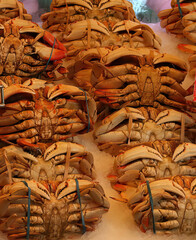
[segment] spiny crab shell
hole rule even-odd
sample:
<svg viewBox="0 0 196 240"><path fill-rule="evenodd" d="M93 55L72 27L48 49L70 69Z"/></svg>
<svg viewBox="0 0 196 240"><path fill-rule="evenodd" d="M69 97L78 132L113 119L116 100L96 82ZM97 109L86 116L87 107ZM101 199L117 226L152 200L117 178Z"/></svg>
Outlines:
<svg viewBox="0 0 196 240"><path fill-rule="evenodd" d="M1 45L0 50L0 75L8 75L13 74L22 77L36 76L39 74L46 74L48 77L56 68L59 72L63 72L63 68L61 67L60 60L66 57L66 48L48 32L43 30L36 24L30 21L19 19L12 19L0 25L0 41Z"/></svg>
<svg viewBox="0 0 196 240"><path fill-rule="evenodd" d="M50 240L55 239L59 240L75 233L81 234L83 227L81 216L84 215L85 226L87 231L92 231L101 219L102 215L108 211L109 207L109 203L102 188L98 183L91 181L79 179L78 182L81 200L81 206L80 208L79 198L77 191L76 181L73 179L67 179L66 181L60 182L46 182L42 181L42 183L32 180L26 182L31 191L30 222L30 228L29 235L30 239L43 240ZM27 239L27 223L28 201L28 189L23 181L5 186L0 192L0 225L1 231L7 234L8 239Z"/></svg>
<svg viewBox="0 0 196 240"><path fill-rule="evenodd" d="M27 12L25 8L23 3L17 0L0 0L0 22L2 23L10 19L17 18L28 20L32 20L32 16L29 14L27 14Z"/></svg>
<svg viewBox="0 0 196 240"><path fill-rule="evenodd" d="M94 100L86 93L82 90L74 86L61 84L54 86L42 86L41 83L33 85L30 80L27 84L14 84L4 89L5 108L1 109L0 126L0 139L3 140L23 143L36 144L38 141L45 142L61 141L78 134L92 129L97 117L96 112L96 105ZM39 87L39 89L35 88Z"/></svg>
<svg viewBox="0 0 196 240"><path fill-rule="evenodd" d="M149 184L151 191L153 206L154 226L157 234L195 234L196 230L196 223L195 219L196 207L196 199L195 195L196 179L195 177L181 176L177 176L167 179L163 179L154 181ZM133 216L141 231L145 232L153 229L152 212L150 202L150 198L146 183L139 186L135 194L130 197L128 201L128 205L132 210Z"/></svg>
<svg viewBox="0 0 196 240"><path fill-rule="evenodd" d="M171 109L164 110L151 108L141 108L137 109L129 107L126 107L114 112L110 115L103 119L100 125L96 129L94 133L95 141L97 142L99 149L110 153L114 156L124 149L135 146L138 144L150 142L157 140L180 140L182 135L182 118L184 118L185 126L185 135L184 137L185 141L189 141L194 140L194 137L188 130L195 127L195 122L194 118L187 114Z"/></svg>
<svg viewBox="0 0 196 240"><path fill-rule="evenodd" d="M144 106L161 107L159 106L170 107L178 109L186 109L189 107L185 97L190 94L180 85L183 81L187 72L187 64L181 59L168 54L163 54L144 49L137 50L135 49L119 48L109 53L102 61L102 63L93 63L92 81L96 90L94 93L98 100L103 103L108 105L112 108L116 109L127 106L133 107Z"/></svg>
<svg viewBox="0 0 196 240"><path fill-rule="evenodd" d="M96 175L94 167L94 162L92 154L86 151L86 149L81 145L75 143L67 142L57 142L50 145L46 144L42 144L42 148L45 151L35 153L33 148L29 147L21 147L13 145L7 146L0 149L0 186L2 187L7 184L14 182L24 181L32 179L39 182L42 181L62 181L66 178L80 179L91 180L95 179Z"/></svg>
<svg viewBox="0 0 196 240"><path fill-rule="evenodd" d="M110 180L113 188L120 192L123 198L128 199L131 194L134 193L138 185L148 180L150 182L161 179L171 177L176 175L185 176L196 176L195 160L196 154L196 144L190 143L181 143L178 141L157 141L149 143L131 148L121 153L116 156L113 171L108 177Z"/></svg>

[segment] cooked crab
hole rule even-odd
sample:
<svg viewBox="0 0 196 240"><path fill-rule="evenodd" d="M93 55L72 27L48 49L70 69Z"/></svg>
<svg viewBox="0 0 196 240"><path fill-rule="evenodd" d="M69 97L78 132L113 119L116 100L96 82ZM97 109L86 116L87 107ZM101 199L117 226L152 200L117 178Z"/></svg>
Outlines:
<svg viewBox="0 0 196 240"><path fill-rule="evenodd" d="M66 57L66 48L56 39L48 32L43 30L36 24L32 22L20 19L14 19L10 21L7 21L4 25L0 24L0 57L0 75L8 75L13 74L22 77L36 76L39 74L46 74L46 72L48 76L56 69L63 73L63 69L59 63L60 60Z"/></svg>
<svg viewBox="0 0 196 240"><path fill-rule="evenodd" d="M147 143L144 145L140 145L133 148L130 148L116 156L114 166L113 172L108 176L112 184L113 188L121 192L122 197L126 198L130 193L135 191L135 188L143 182L148 180L150 182L161 179L171 177L176 175L183 176L196 176L195 160L196 154L196 144L190 143L182 143L181 145L179 141L157 141Z"/></svg>
<svg viewBox="0 0 196 240"><path fill-rule="evenodd" d="M40 145L42 148L36 151L30 147L19 147L12 145L4 147L0 149L0 187L10 183L15 182L23 181L32 179L36 181L48 180L53 181L62 181L68 178L75 178L82 179L91 180L95 179L96 174L95 174L93 158L92 154L86 151L83 146L75 143L67 142L57 142L51 145L45 144Z"/></svg>
<svg viewBox="0 0 196 240"><path fill-rule="evenodd" d="M57 182L42 182L42 184L33 180L6 185L0 192L0 227L1 231L7 234L8 239L27 239L25 238L41 240L62 239L62 237L68 237L71 232L71 234L76 233L81 234L84 228L87 231L92 231L101 219L102 215L108 211L109 207L109 203L101 186L97 183L86 180L79 180L69 179L61 183ZM27 231L28 197L28 186L31 190L30 222L29 233ZM84 217L84 221L82 223L82 216ZM81 201L81 205L80 207L79 197ZM77 194L79 190L80 195Z"/></svg>
<svg viewBox="0 0 196 240"><path fill-rule="evenodd" d="M120 108L126 106L150 106L154 107L167 106L179 109L188 109L189 105L185 98L190 93L184 89L180 84L185 78L187 71L187 65L183 60L168 54L161 54L151 51L147 51L147 53L142 49L138 50L134 49L119 48L109 53L105 58L103 63L94 63L92 77L95 89L95 95L99 100L101 102L108 105L113 108Z"/></svg>
<svg viewBox="0 0 196 240"><path fill-rule="evenodd" d="M1 114L0 121L0 140L17 141L21 143L36 143L39 141L44 142L48 142L64 140L75 135L80 132L80 133L91 130L96 120L96 105L94 100L86 93L82 90L74 86L61 84L49 87L49 86L42 87L38 89L34 89L34 87L23 85L14 84L4 89L5 104L5 108L0 110ZM35 87L40 87L37 83Z"/></svg>
<svg viewBox="0 0 196 240"><path fill-rule="evenodd" d="M195 187L196 181L195 177L180 176L176 176L169 179L164 179L155 181L150 183L149 186L151 192L153 205L153 213L152 213L150 194L147 187L147 183L143 183L140 187L139 185L137 192L131 196L128 202L128 206L131 208L136 222L139 226L142 231L145 232L150 229L153 230L153 218L154 220L154 232L158 233L167 234L173 234L171 233L180 234L195 234L196 230L195 211L196 213Z"/></svg>
<svg viewBox="0 0 196 240"><path fill-rule="evenodd" d="M184 113L176 111L172 109L161 111L160 109L146 108L141 108L137 109L129 107L126 107L114 112L103 120L98 128L94 132L95 139L98 144L98 147L102 150L109 152L114 155L124 148L131 146L134 146L138 144L150 142L157 140L181 140L182 134L183 134L182 129L182 120L184 117L185 127L185 132L184 141L190 141L195 139L192 133L187 130L195 129L195 122L194 118Z"/></svg>

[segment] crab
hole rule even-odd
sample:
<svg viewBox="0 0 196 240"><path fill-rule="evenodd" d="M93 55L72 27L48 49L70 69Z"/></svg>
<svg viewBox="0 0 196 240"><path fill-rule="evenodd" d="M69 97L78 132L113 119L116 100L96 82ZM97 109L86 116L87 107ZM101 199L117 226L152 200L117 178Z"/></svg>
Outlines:
<svg viewBox="0 0 196 240"><path fill-rule="evenodd" d="M26 181L27 186L22 182L15 183L5 186L0 192L0 204L1 208L0 215L0 227L1 231L7 234L8 239L25 239L28 237L31 239L43 240L60 239L65 238L74 233L82 234L82 231L85 226L86 231L92 231L101 219L102 215L108 211L109 207L109 203L102 188L98 183L91 181L79 179L78 182L81 201L81 207L79 201L79 197L77 191L77 185L75 179L67 179L67 181L61 182L44 182L40 183L33 180L29 181ZM28 195L28 186L31 190L30 224L29 231L29 237L27 231ZM83 215L85 223L83 224L81 219Z"/></svg>
<svg viewBox="0 0 196 240"><path fill-rule="evenodd" d="M161 20L161 24L160 22L161 27L166 28L166 32L167 31L176 35L179 36L183 37L184 36L183 33L184 28L183 21L184 17L186 20L186 16L190 14L191 12L196 10L196 3L194 2L187 2L187 3L183 1L184 2L180 4L182 12L182 17L178 6L176 6L171 9L162 10L158 15Z"/></svg>
<svg viewBox="0 0 196 240"><path fill-rule="evenodd" d="M0 63L0 75L16 75L22 77L36 76L42 73L46 74L52 77L52 72L56 69L60 72L65 72L63 67L61 67L60 60L66 57L67 53L66 48L56 39L48 32L43 30L36 24L32 22L20 19L13 19L4 23L5 24L0 24L0 56L1 54Z"/></svg>
<svg viewBox="0 0 196 240"><path fill-rule="evenodd" d="M139 50L133 49L119 48L109 53L101 63L94 62L92 77L95 89L94 93L100 102L108 105L112 108L116 109L128 106L132 107L145 106L151 106L156 108L161 107L170 107L178 109L187 110L190 105L193 106L195 105L186 101L185 96L193 94L182 88L183 87L179 84L183 82L187 72L187 64L181 59L168 54L161 54L153 51L141 49Z"/></svg>
<svg viewBox="0 0 196 240"><path fill-rule="evenodd" d="M143 182L147 181L151 182L153 181L178 175L181 176L191 176L196 177L195 159L196 153L196 144L190 143L181 143L178 141L157 141L149 143L131 148L122 152L116 156L114 166L113 172L107 176L111 183L113 188L121 193L122 198L127 199L131 193L134 193L136 188Z"/></svg>
<svg viewBox="0 0 196 240"><path fill-rule="evenodd" d="M25 8L24 7L23 3L17 0L1 0L0 3L0 21L1 23L10 19L17 18L28 20L32 20L32 16L29 14L27 14L27 12Z"/></svg>
<svg viewBox="0 0 196 240"><path fill-rule="evenodd" d="M111 29L113 25L119 21L126 19L129 20L138 21L135 16L131 3L127 1L122 0L114 1L104 1L106 0L98 1L93 2L89 0L88 1L84 0L78 1L67 0L66 2L62 0L53 0L51 4L51 12L43 14L41 18L43 22L43 28L45 29L52 30L57 24L61 27L66 27L70 23L81 21L89 19L95 19L99 21L107 26L107 28Z"/></svg>
<svg viewBox="0 0 196 240"><path fill-rule="evenodd" d="M51 142L64 140L70 138L79 133L91 130L96 120L96 105L94 100L86 93L82 90L74 86L61 84L53 86L49 86L41 87L41 84L36 84L31 87L31 80L29 86L18 84L14 84L4 89L5 108L0 110L1 114L0 119L0 139L3 141L10 141L17 142L21 144L34 144L35 148L37 142ZM34 88L38 87L38 89Z"/></svg>
<svg viewBox="0 0 196 240"><path fill-rule="evenodd" d="M178 44L178 48L182 51L190 54L188 58L190 68L189 69L189 73L191 77L195 77L196 69L196 46L191 44Z"/></svg>
<svg viewBox="0 0 196 240"><path fill-rule="evenodd" d="M125 148L131 146L135 146L142 143L152 142L156 140L181 140L182 134L181 127L182 129L182 120L184 117L185 134L184 141L190 141L195 139L192 135L191 130L195 128L195 121L193 117L185 113L180 112L172 109L163 110L150 108L141 108L137 109L129 107L126 107L114 112L110 115L103 119L100 125L95 129L94 136L100 150L103 150L115 155L120 151Z"/></svg>
<svg viewBox="0 0 196 240"><path fill-rule="evenodd" d="M140 229L144 232L152 228L153 223L152 216L154 217L154 232L164 234L195 234L196 230L195 213L196 210L195 205L195 189L196 179L195 177L181 176L176 176L171 178L158 180L151 182L149 185L151 192L153 204L153 216L152 213L150 201L150 195L147 188L147 183L144 183L139 186L136 193L132 195L128 201L128 205L132 210L134 218Z"/></svg>
<svg viewBox="0 0 196 240"><path fill-rule="evenodd" d="M122 46L136 48L141 48L145 47L155 49L160 49L161 45L161 40L148 25L144 24L140 24L140 23L129 20L126 20L119 22L114 25L111 31L117 45Z"/></svg>
<svg viewBox="0 0 196 240"><path fill-rule="evenodd" d="M96 47L102 47L103 43L108 46L113 43L113 39L109 39L109 31L105 25L98 21L94 19L90 19L81 21L69 24L67 27L60 27L56 24L51 32L55 36L68 50L68 54L71 56L72 52L76 54L77 53L83 49L86 49Z"/></svg>
<svg viewBox="0 0 196 240"><path fill-rule="evenodd" d="M87 152L83 146L75 143L67 142L56 142L49 146L46 144L42 144L41 148L37 152L32 148L27 146L23 147L12 145L4 147L0 149L0 186L2 187L7 184L14 182L24 181L32 179L36 181L62 181L68 178L73 178L91 180L95 179L96 175L94 167L93 157L91 153Z"/></svg>

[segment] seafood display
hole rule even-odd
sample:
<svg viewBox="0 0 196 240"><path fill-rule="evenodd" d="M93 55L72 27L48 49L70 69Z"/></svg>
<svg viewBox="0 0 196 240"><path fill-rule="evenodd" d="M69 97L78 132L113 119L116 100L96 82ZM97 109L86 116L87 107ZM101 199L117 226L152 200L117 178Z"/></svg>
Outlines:
<svg viewBox="0 0 196 240"><path fill-rule="evenodd" d="M113 200L118 200L126 204L136 223L143 232L150 231L165 234L196 234L195 214L196 152L196 103L186 99L193 94L194 84L185 88L183 84L188 71L194 76L196 67L196 45L180 44L177 48L193 54L189 57L190 69L185 60L167 53L160 53L161 39L148 25L139 22L134 12L132 3L126 0L51 0L50 11L41 15L43 30L38 24L31 21L31 15L27 13L22 3L17 0L0 0L0 142L0 231L6 235L8 239L47 240L74 239L75 235L81 235L88 231L94 231L105 213L109 211L110 201L98 180L93 154L82 145L79 136L91 132L87 137L92 138L100 150L111 154L113 161L106 175L112 188L119 194L119 198L109 197ZM171 0L171 9L160 12L161 24L169 32L188 39L195 44L195 13L196 7L195 2Z"/></svg>

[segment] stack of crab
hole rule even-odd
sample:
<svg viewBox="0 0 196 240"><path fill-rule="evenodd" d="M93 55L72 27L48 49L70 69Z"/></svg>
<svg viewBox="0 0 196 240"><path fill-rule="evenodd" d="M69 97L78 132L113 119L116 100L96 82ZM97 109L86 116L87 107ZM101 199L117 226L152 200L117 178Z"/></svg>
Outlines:
<svg viewBox="0 0 196 240"><path fill-rule="evenodd" d="M1 103L0 117L0 230L7 234L8 239L59 239L66 238L70 234L94 230L102 215L109 210L109 203L102 188L96 181L93 157L83 146L72 142L74 136L92 130L97 119L96 104L90 95L78 87L62 84L55 85L52 81L55 77L55 70L65 73L61 60L67 56L67 49L50 33L44 30L34 23L20 18L21 16L4 22L0 26L1 43L0 52L0 71L1 83L4 89L2 96L5 104ZM13 1L19 8L10 12L21 12L21 2L11 0L4 2L5 13L7 8L12 8ZM36 79L38 75L44 77L46 80Z"/></svg>
<svg viewBox="0 0 196 240"><path fill-rule="evenodd" d="M63 43L69 50L77 53L77 50L93 48L118 46L141 47L150 47L160 49L160 38L154 34L154 32L146 25L142 24L136 19L135 14L132 8L132 4L126 0L110 1L100 0L102 1L91 0L74 1L53 0L51 4L51 12L43 14L41 18L43 22L43 28L53 33L53 35Z"/></svg>
<svg viewBox="0 0 196 240"><path fill-rule="evenodd" d="M187 66L185 62L168 54L163 54L130 49L116 49L105 56L100 63L93 63L92 80L95 85L95 95L99 101L108 106L107 113L111 113L101 123L99 127L95 130L94 135L100 149L109 152L115 156L114 168L110 175L108 176L114 189L120 192L122 197L132 210L136 222L144 232L155 227L157 231L164 233L184 233L191 234L196 232L196 226L193 221L196 211L194 197L194 188L196 172L195 167L196 148L195 139L195 119L189 112L195 112L194 103L187 101L185 97L191 93L190 89L186 90L181 85L187 73ZM151 209L151 199L153 199L154 205L154 210ZM149 185L151 189L151 196L147 189ZM173 176L179 176L172 180L168 180ZM150 184L146 185L149 180ZM192 225L189 227L190 221Z"/></svg>
<svg viewBox="0 0 196 240"><path fill-rule="evenodd" d="M185 78L188 70L187 64L183 60L168 54L159 53L160 41L150 28L138 22L132 9L132 5L126 1L81 1L77 2L56 0L51 3L51 12L42 15L43 27L54 34L68 49L68 53L70 57L76 56L68 68L68 77L91 94L98 103L102 107L100 117L107 116L100 124L94 133L95 139L100 149L109 152L115 156L114 168L109 178L114 188L119 191L133 212L134 216L142 231L152 229L153 225L151 216L155 216L155 224L157 229L169 232L169 229L173 229L177 232L194 233L196 229L195 225L189 229L189 221L196 210L193 196L195 169L195 120L189 112L195 112L194 103L187 101L185 97L192 94L191 86L187 91L181 85ZM146 186L147 181L151 181L152 197L155 203L155 209L153 214L149 205L150 199ZM177 210L170 213L171 206L180 208L179 217ZM169 178L174 175L179 175L179 179L168 180L162 178ZM194 209L188 217L187 210ZM188 181L184 185L180 180ZM144 181L143 187L138 187ZM191 191L186 191L187 186Z"/></svg>
<svg viewBox="0 0 196 240"><path fill-rule="evenodd" d="M96 101L98 102L100 118L107 115L94 132L95 139L100 149L110 152L115 158L114 169L109 177L114 188L119 191L132 210L134 216L142 231L154 228L167 232L172 229L176 232L192 233L196 231L195 224L190 228L189 223L196 211L194 199L195 187L195 130L196 122L190 112L196 112L194 104L185 98L192 93L192 88L184 89L181 85L187 73L187 64L183 60L168 54L159 53L160 40L148 26L139 23L132 8L132 4L124 0L87 0L77 1L52 0L51 12L42 15L43 25L47 32L28 20L15 19L2 25L2 40L0 73L3 77L1 81L6 81L4 94L5 106L0 111L0 141L9 146L4 146L0 152L0 229L7 234L9 239L56 239L67 238L69 233L93 230L105 212L109 210L109 204L102 188L95 180L95 173L92 156L80 145L74 143L73 136L92 130L97 119ZM73 59L69 67L68 77L84 89L69 85L61 84L55 85L51 81L55 76L54 69L64 74L66 70L60 61L68 55ZM39 74L45 75L46 81L32 78ZM154 200L154 211L150 209L152 200ZM173 175L180 176L168 180ZM18 80L14 75L24 78Z"/></svg>
<svg viewBox="0 0 196 240"><path fill-rule="evenodd" d="M190 74L195 77L196 67L196 45L195 47L196 41L196 3L195 1L185 0L172 0L171 3L172 9L169 9L163 10L159 13L159 17L161 20L161 27L166 28L166 31L176 35L180 37L185 37L194 44L180 44L179 43L178 48L183 51L191 54L189 58L190 66Z"/></svg>
<svg viewBox="0 0 196 240"><path fill-rule="evenodd" d="M69 61L64 64L68 69L69 73L68 78L75 82L84 89L88 91L92 88L91 84L85 84L79 80L82 77L88 78L91 71L91 62L95 60L99 62L102 54L110 50L121 47L126 47L141 48L145 47L160 50L161 41L160 39L149 26L140 23L136 18L131 3L126 0L113 0L109 1L101 0L88 0L74 1L53 0L51 6L51 12L46 13L41 16L43 23L43 28L50 32L60 41L61 41L68 50ZM87 59L88 64L84 64ZM79 79L77 75L81 75Z"/></svg>

